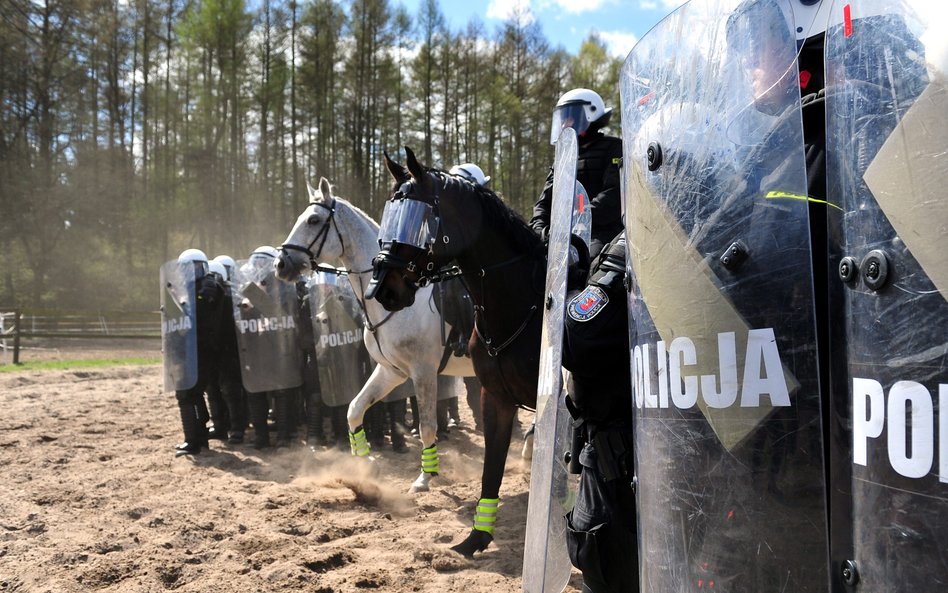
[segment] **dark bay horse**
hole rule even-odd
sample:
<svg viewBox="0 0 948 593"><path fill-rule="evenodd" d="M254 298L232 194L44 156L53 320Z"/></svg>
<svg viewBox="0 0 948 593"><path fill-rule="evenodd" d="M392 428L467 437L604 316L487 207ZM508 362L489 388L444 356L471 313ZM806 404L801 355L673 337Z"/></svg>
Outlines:
<svg viewBox="0 0 948 593"><path fill-rule="evenodd" d="M468 557L486 548L492 540L501 483L517 407L534 409L536 404L543 299L546 265L546 248L522 218L490 190L440 171L422 167L407 146L407 169L385 156L386 166L396 180L390 204L400 227L394 233L401 238L430 234L426 241L387 242L381 234L382 250L374 261L375 299L391 312L411 305L418 287L449 275L460 274L475 303L475 326L469 344L476 376L482 382L481 407L484 420L485 448L481 490L471 534L452 549ZM454 259L457 267L446 273L443 268Z"/></svg>

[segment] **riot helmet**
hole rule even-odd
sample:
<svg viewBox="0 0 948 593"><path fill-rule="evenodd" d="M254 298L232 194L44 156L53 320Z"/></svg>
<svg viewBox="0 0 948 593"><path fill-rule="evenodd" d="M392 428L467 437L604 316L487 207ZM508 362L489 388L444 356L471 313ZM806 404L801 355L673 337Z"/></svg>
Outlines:
<svg viewBox="0 0 948 593"><path fill-rule="evenodd" d="M611 116L612 108L607 109L600 95L594 91L583 88L578 88L569 91L561 96L554 109L552 121L550 143L555 144L561 130L566 127L573 128L581 140L588 132L598 130L608 125Z"/></svg>
<svg viewBox="0 0 948 593"><path fill-rule="evenodd" d="M226 275L224 275L224 279L228 281L232 280L234 271L236 266L235 261L230 256L226 255L219 255L214 258L213 262L214 260L222 264L226 271Z"/></svg>
<svg viewBox="0 0 948 593"><path fill-rule="evenodd" d="M254 250L249 259L249 260L256 268L271 267L279 254L277 250L273 247L268 245L263 245Z"/></svg>
<svg viewBox="0 0 948 593"><path fill-rule="evenodd" d="M212 259L209 263L209 272L218 275L222 280L226 280L228 278L226 269L224 265L220 262Z"/></svg>
<svg viewBox="0 0 948 593"><path fill-rule="evenodd" d="M278 256L278 252L274 247L267 245L263 245L253 251L245 265L251 269L250 277L256 282L267 283L267 279L275 270L275 266Z"/></svg>
<svg viewBox="0 0 948 593"><path fill-rule="evenodd" d="M191 264L194 268L196 278L200 278L207 274L209 269L209 264L208 259L204 252L195 248L190 248L185 250L179 255L177 260L179 265Z"/></svg>
<svg viewBox="0 0 948 593"><path fill-rule="evenodd" d="M727 22L726 33L728 46L741 56L741 65L748 84L752 86L757 110L768 115L776 115L773 111L776 104L784 105L783 93L797 91L798 82L795 78L796 60L787 56L787 48L793 47L793 40L798 51L807 38L825 33L830 17L831 2L820 0L746 0L732 13Z"/></svg>
<svg viewBox="0 0 948 593"><path fill-rule="evenodd" d="M482 169L474 163L466 163L453 166L448 173L460 177L477 185L486 187L490 181L490 176L485 176Z"/></svg>

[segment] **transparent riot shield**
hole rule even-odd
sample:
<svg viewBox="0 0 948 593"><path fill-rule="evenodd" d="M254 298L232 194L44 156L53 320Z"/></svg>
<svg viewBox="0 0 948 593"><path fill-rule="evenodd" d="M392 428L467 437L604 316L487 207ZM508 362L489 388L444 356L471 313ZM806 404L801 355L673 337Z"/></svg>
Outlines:
<svg viewBox="0 0 948 593"><path fill-rule="evenodd" d="M329 406L346 405L352 401L361 389L368 377L367 355L363 339L363 327L359 304L348 279L344 276L319 272L313 274L308 285L317 363L323 402Z"/></svg>
<svg viewBox="0 0 948 593"><path fill-rule="evenodd" d="M562 456L569 447L569 431L570 417L565 405L561 364L569 245L576 181L575 177L578 146L574 130L566 127L556 141L546 284L546 305L541 341L536 423L523 563L523 591L527 593L560 593L567 584L571 568L566 546L566 516L572 501L568 487L568 472Z"/></svg>
<svg viewBox="0 0 948 593"><path fill-rule="evenodd" d="M832 497L831 575L839 591L849 584L864 592L941 590L948 584L948 379L948 195L948 51L942 28L943 4L932 2L888 0L853 3L826 32L827 162L830 237L839 241L831 247L831 299L833 400Z"/></svg>
<svg viewBox="0 0 948 593"><path fill-rule="evenodd" d="M668 16L639 41L625 61L620 76L629 267L631 271L632 375L641 582L650 591L826 591L827 536L817 346L809 237L807 184L795 36L796 27L788 1L693 0Z"/></svg>
<svg viewBox="0 0 948 593"><path fill-rule="evenodd" d="M193 264L179 265L176 259L162 265L160 269L160 283L161 287L160 300L162 347L164 373L164 388L167 392L190 389L197 383L198 371L196 301L195 274Z"/></svg>
<svg viewBox="0 0 948 593"><path fill-rule="evenodd" d="M236 328L242 379L247 392L256 393L293 388L302 385L302 354L300 337L298 331L300 304L294 284L280 281L269 267L257 268L249 261L241 260L234 273L233 288L234 317Z"/></svg>

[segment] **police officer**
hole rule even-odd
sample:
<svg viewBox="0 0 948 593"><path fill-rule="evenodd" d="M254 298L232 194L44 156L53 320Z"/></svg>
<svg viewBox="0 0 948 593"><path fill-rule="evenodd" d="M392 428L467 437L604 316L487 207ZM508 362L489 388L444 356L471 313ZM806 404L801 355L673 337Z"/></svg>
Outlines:
<svg viewBox="0 0 948 593"><path fill-rule="evenodd" d="M208 379L206 390L207 396L207 404L209 409L212 426L208 431L208 440L227 440L231 424L229 410L224 400L221 379L222 359L219 355L217 372L213 373ZM209 273L224 290L224 299L230 303L225 286L227 272L223 264L212 259L209 263ZM223 305L220 309L225 313L229 313Z"/></svg>
<svg viewBox="0 0 948 593"><path fill-rule="evenodd" d="M568 516L568 546L571 563L583 572L583 591L593 593L626 593L638 591L636 512L633 479L632 407L628 398L631 391L628 310L624 285L626 244L623 230L604 248L593 263L586 286L568 301L563 346L563 366L571 372L567 401L576 434L572 455L572 467L579 463L581 474L578 495L573 509Z"/></svg>
<svg viewBox="0 0 948 593"><path fill-rule="evenodd" d="M294 412L299 391L298 386L268 391L248 391L247 396L250 423L254 429L254 439L253 446L258 449L263 449L271 446L269 419L270 406L272 405L276 431L276 447L289 447L298 418ZM271 246L265 245L257 248L251 255L248 263L264 279L260 286L266 286L266 291L277 291L277 281L272 271L274 261L278 254L277 250ZM239 305L246 311L250 311L255 307L246 297ZM270 368L262 369L262 373L275 370ZM299 327L300 323L296 322L294 326ZM292 313L298 315L298 309ZM259 311L252 315L261 315Z"/></svg>
<svg viewBox="0 0 948 593"><path fill-rule="evenodd" d="M619 166L622 155L622 144L619 138L605 135L602 130L609 122L612 110L606 108L600 95L590 89L578 88L569 91L560 97L553 112L551 135L551 144L555 144L560 131L566 127L572 127L576 131L579 143L576 178L588 192L592 214L592 234L589 257L595 258L605 243L611 240L622 228ZM542 192L534 207L530 225L545 241L549 229L554 170L552 166Z"/></svg>
<svg viewBox="0 0 948 593"><path fill-rule="evenodd" d="M223 266L224 303L222 313L218 383L221 395L226 405L229 422L227 435L223 435L231 445L243 443L247 423L247 401L241 377L236 327L233 321L233 305L231 284L236 266L233 259L226 255L217 255L213 261Z"/></svg>
<svg viewBox="0 0 948 593"><path fill-rule="evenodd" d="M315 337L311 321L312 313L309 292L305 280L301 278L296 284L297 292L300 304L300 346L303 353L303 388L306 424L306 441L308 446L315 451L317 446L323 446L328 444L324 428L324 421L326 409L322 399L315 345Z"/></svg>
<svg viewBox="0 0 948 593"><path fill-rule="evenodd" d="M214 274L209 273L209 263L205 254L199 249L188 249L179 254L178 265L193 265L196 279L196 323L198 366L198 379L191 389L176 391L184 435L184 441L176 446L175 457L199 453L208 446L208 430L206 424L209 418L204 399L205 390L212 377L217 373L219 353L218 343L224 301L224 289Z"/></svg>

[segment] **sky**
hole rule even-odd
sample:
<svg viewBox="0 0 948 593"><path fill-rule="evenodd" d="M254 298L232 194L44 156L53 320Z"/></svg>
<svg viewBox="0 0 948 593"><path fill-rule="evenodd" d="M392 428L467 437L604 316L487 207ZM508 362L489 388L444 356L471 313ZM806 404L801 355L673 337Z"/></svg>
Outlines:
<svg viewBox="0 0 948 593"><path fill-rule="evenodd" d="M544 35L554 47L561 46L572 54L577 53L582 42L592 30L596 30L613 56L624 58L640 38L674 8L682 4L684 0L439 0L440 7L452 30L462 30L475 15L492 32L501 24L510 11L520 7L528 9L530 14L539 22ZM419 0L400 0L412 15L418 13Z"/></svg>

